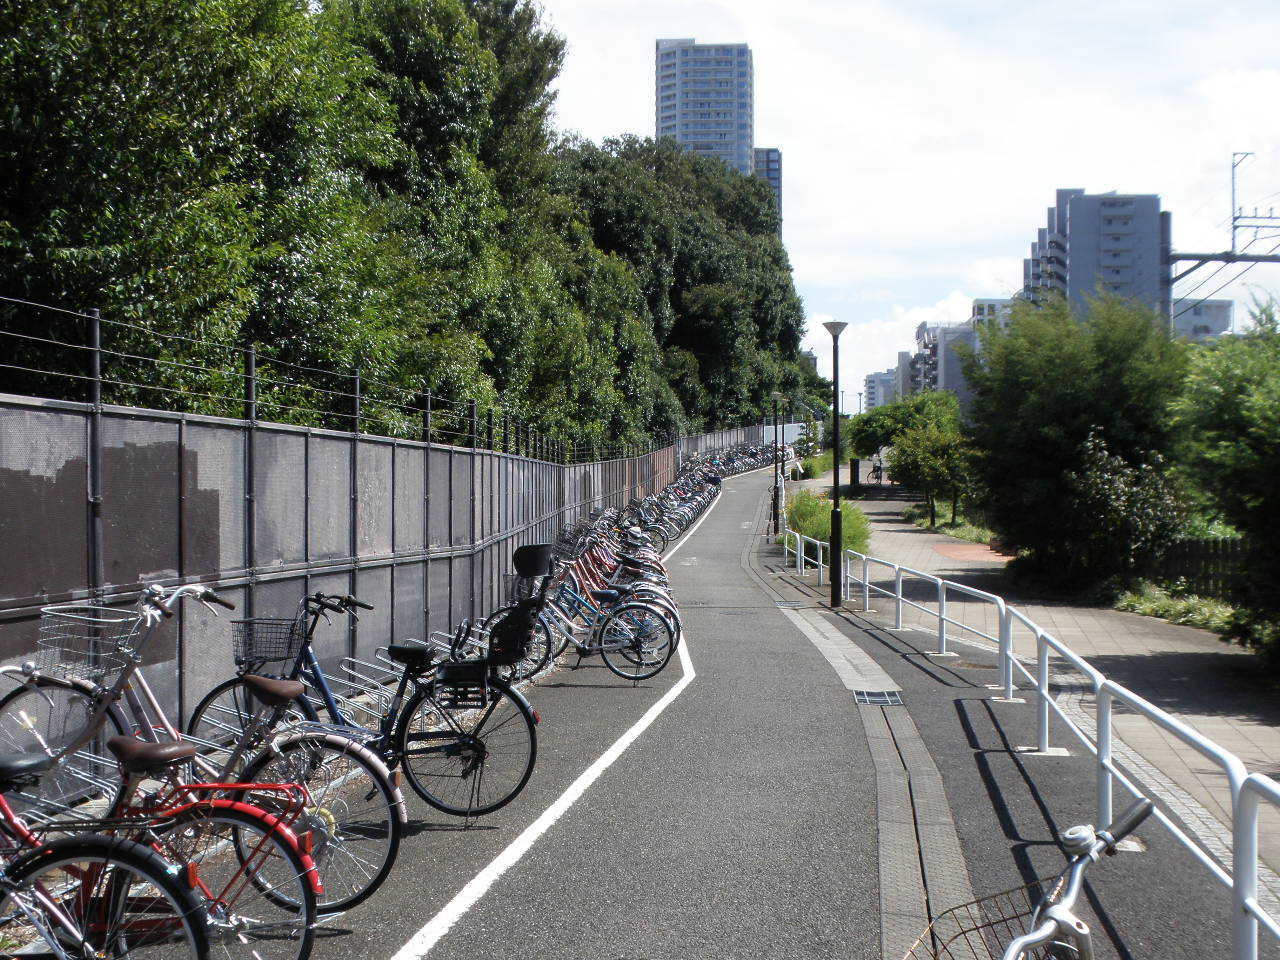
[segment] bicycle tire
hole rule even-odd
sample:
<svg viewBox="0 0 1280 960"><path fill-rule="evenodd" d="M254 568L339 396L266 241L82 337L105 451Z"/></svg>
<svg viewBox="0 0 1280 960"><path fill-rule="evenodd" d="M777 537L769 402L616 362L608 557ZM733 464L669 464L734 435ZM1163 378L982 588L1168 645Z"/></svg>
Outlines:
<svg viewBox="0 0 1280 960"><path fill-rule="evenodd" d="M483 816L504 807L522 791L529 780L537 757L536 718L525 701L500 679L489 679L489 701L483 709L454 709L440 706L434 682L420 686L402 711L396 730L396 752L407 781L418 796L439 811L457 816ZM465 798L455 789L445 789L453 781L465 786ZM490 756L509 756L509 764L490 763ZM491 783L497 777L498 787L485 794L486 778ZM489 745L497 737L496 746Z"/></svg>
<svg viewBox="0 0 1280 960"><path fill-rule="evenodd" d="M385 881L397 859L407 818L403 797L385 764L369 748L339 734L305 731L285 732L245 765L244 782L299 783L307 788L313 802L294 826L295 833L311 833L311 854L323 886L316 905L321 914L345 911L368 899ZM386 842L357 845L361 838L375 840L382 836ZM254 801L266 807L266 797Z"/></svg>
<svg viewBox="0 0 1280 960"><path fill-rule="evenodd" d="M312 862L300 852L289 833L270 814L242 803L234 805L199 802L170 818L162 829L152 831L159 852L193 877L205 912L213 957L225 960L307 960L313 947L318 898L310 883Z"/></svg>
<svg viewBox="0 0 1280 960"><path fill-rule="evenodd" d="M665 668L675 651L674 633L663 614L646 603L628 602L620 604L611 611L597 632L602 657L608 669L620 677L637 682L655 676Z"/></svg>
<svg viewBox="0 0 1280 960"><path fill-rule="evenodd" d="M49 934L40 934L47 941L59 926L67 939L72 935L65 924L91 927L81 935L82 944L94 946L93 956L138 960L208 960L210 949L203 906L192 890L180 884L166 862L153 850L124 838L89 834L54 839L31 853L22 855L6 866L4 873L19 889L26 887L41 891L26 904L33 913L49 913L44 904L56 908L60 918L48 921ZM10 940L34 942L23 928L22 920L28 920L31 935L37 930L35 921L18 907L16 890L0 896L0 928ZM136 904L139 913L138 930L130 931L126 913ZM94 887L85 892L85 877L96 877ZM172 919L167 926L161 913L166 904ZM95 895L97 889L105 890L105 898ZM77 924L82 915L88 923ZM39 880L48 873L50 880Z"/></svg>

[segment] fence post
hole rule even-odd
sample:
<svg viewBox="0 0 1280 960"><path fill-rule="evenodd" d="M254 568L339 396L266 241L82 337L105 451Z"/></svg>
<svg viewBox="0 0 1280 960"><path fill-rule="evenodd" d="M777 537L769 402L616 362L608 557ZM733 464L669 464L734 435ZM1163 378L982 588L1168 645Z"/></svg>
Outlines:
<svg viewBox="0 0 1280 960"><path fill-rule="evenodd" d="M249 572L249 583L245 591L246 618L253 615L257 565L256 546L256 426L258 418L258 404L256 360L256 345L250 344L245 353L244 395L245 399L245 416L247 423L244 478L245 482L245 564Z"/></svg>
<svg viewBox="0 0 1280 960"><path fill-rule="evenodd" d="M89 584L91 596L96 599L101 593L105 580L103 547L102 490L103 486L102 469L103 464L102 417L101 333L100 310L94 308L89 311L90 318L90 385L92 410L89 423L88 466L89 554Z"/></svg>
<svg viewBox="0 0 1280 960"><path fill-rule="evenodd" d="M804 552L806 548L802 534L796 531L796 571L798 575L803 576L804 570Z"/></svg>
<svg viewBox="0 0 1280 960"><path fill-rule="evenodd" d="M492 408L486 408L487 449L492 450L494 449L495 432L494 427L494 417Z"/></svg>
<svg viewBox="0 0 1280 960"><path fill-rule="evenodd" d="M1106 686L1102 685L1097 691L1096 697L1097 717L1097 823L1100 827L1112 823L1113 777L1109 767L1112 757L1112 694Z"/></svg>
<svg viewBox="0 0 1280 960"><path fill-rule="evenodd" d="M863 560L863 572L862 576L863 584L863 606L864 612L870 611L870 590L869 579L870 561L868 557L864 555Z"/></svg>
<svg viewBox="0 0 1280 960"><path fill-rule="evenodd" d="M895 575L895 616L894 629L901 629L903 625L903 595L902 591L903 581L903 574L900 566L894 565Z"/></svg>
<svg viewBox="0 0 1280 960"><path fill-rule="evenodd" d="M354 394L353 401L353 433L360 434L362 407L362 380L360 368L357 364L354 368L353 377Z"/></svg>
<svg viewBox="0 0 1280 960"><path fill-rule="evenodd" d="M1257 960L1258 920L1246 907L1246 903L1257 898L1257 818L1259 802L1257 794L1249 788L1247 779L1235 796L1232 820L1233 825L1232 882L1233 913L1232 952L1233 960Z"/></svg>
<svg viewBox="0 0 1280 960"><path fill-rule="evenodd" d="M1039 691L1037 752L1044 753L1049 750L1049 727L1050 721L1049 692L1049 645L1045 638L1043 630L1037 629L1037 684Z"/></svg>
<svg viewBox="0 0 1280 960"><path fill-rule="evenodd" d="M824 583L823 576L827 566L824 555L826 545L824 541L816 541L818 546L817 553L817 585L821 587Z"/></svg>
<svg viewBox="0 0 1280 960"><path fill-rule="evenodd" d="M1000 611L1001 616L999 642L1000 680L1003 690L1004 699L1010 700L1014 699L1013 658L1012 640L1013 624L1013 616L1010 609L1005 604Z"/></svg>
<svg viewBox="0 0 1280 960"><path fill-rule="evenodd" d="M510 428L509 415L504 411L502 415L502 442L501 450L505 454L509 452Z"/></svg>
<svg viewBox="0 0 1280 960"><path fill-rule="evenodd" d="M359 565L359 443L362 409L362 379L358 363L353 370L353 414L350 457L350 508L349 539L352 568L348 576L350 594L359 596L360 590L358 573ZM357 651L356 617L347 617L347 656L354 656Z"/></svg>
<svg viewBox="0 0 1280 960"><path fill-rule="evenodd" d="M947 654L946 644L947 596L945 583L940 577L937 582L938 612L937 655L941 656Z"/></svg>

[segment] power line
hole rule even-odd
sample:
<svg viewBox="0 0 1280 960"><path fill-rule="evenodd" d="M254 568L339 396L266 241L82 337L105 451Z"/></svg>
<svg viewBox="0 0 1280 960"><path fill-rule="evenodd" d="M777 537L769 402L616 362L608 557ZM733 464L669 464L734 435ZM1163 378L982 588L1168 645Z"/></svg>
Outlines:
<svg viewBox="0 0 1280 960"><path fill-rule="evenodd" d="M1257 262L1251 262L1238 274L1225 282L1205 296L1194 302L1172 317L1171 321L1175 320L1196 307L1202 304L1229 285L1238 281L1255 266L1257 266ZM1267 254L1273 253L1280 249L1280 242L1267 251Z"/></svg>

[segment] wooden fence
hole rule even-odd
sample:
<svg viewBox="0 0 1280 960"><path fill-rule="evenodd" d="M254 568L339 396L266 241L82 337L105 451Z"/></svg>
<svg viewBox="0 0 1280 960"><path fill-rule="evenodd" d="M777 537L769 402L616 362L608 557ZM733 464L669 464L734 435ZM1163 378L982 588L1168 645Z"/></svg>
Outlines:
<svg viewBox="0 0 1280 960"><path fill-rule="evenodd" d="M1239 539L1215 538L1177 541L1170 549L1155 570L1155 579L1165 583L1181 582L1190 593L1222 599L1231 599L1232 594L1249 559L1250 548L1247 540Z"/></svg>

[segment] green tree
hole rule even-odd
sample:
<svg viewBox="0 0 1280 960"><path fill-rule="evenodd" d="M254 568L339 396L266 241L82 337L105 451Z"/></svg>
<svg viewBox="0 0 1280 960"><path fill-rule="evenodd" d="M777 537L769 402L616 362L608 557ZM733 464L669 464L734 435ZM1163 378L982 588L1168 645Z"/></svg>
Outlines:
<svg viewBox="0 0 1280 960"><path fill-rule="evenodd" d="M898 436L913 429L934 425L947 432L955 433L959 427L959 405L955 394L947 391L922 391L850 418L849 429L850 444L855 455L865 458L873 457L883 448L893 446Z"/></svg>
<svg viewBox="0 0 1280 960"><path fill-rule="evenodd" d="M888 463L889 470L895 482L920 493L925 497L929 512L929 522L932 527L937 524L937 500L945 498L951 501L951 521L956 522L958 503L967 483L969 454L964 439L954 427L934 422L909 427L894 437Z"/></svg>
<svg viewBox="0 0 1280 960"><path fill-rule="evenodd" d="M1083 318L1074 315L1060 298L1040 305L1016 303L1007 330L993 324L981 332L981 351L965 364L975 395L967 426L976 450L975 467L988 522L1008 547L1027 553L1029 565L1068 581L1100 580L1126 570L1124 560L1136 545L1124 541L1126 527L1112 528L1112 550L1097 549L1098 524L1078 479L1087 474L1093 437L1114 461L1151 474L1160 474L1174 438L1167 406L1182 390L1186 366L1185 348L1169 338L1164 321L1142 306L1108 296L1091 302Z"/></svg>
<svg viewBox="0 0 1280 960"><path fill-rule="evenodd" d="M1180 458L1203 495L1255 545L1272 544L1280 534L1280 491L1275 480L1280 474L1280 330L1274 301L1255 304L1255 328L1241 336L1225 338L1193 351L1186 391L1172 407L1183 436ZM1273 549L1253 549L1238 596L1241 607L1231 633L1238 639L1259 648L1273 663L1280 664L1280 563Z"/></svg>

